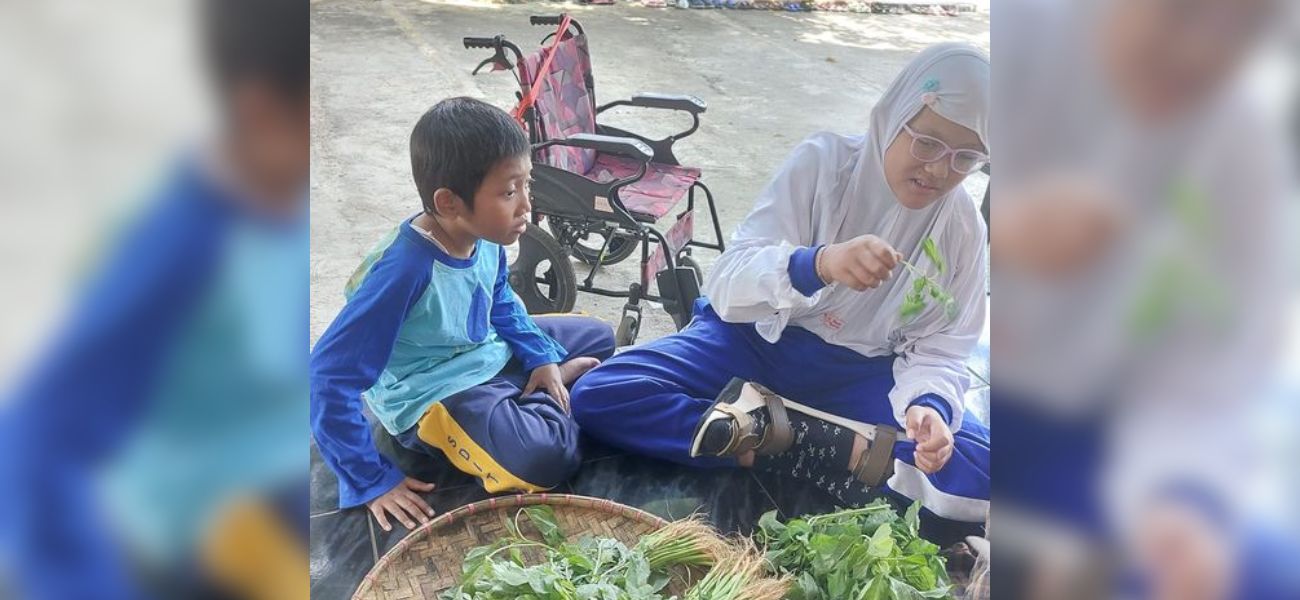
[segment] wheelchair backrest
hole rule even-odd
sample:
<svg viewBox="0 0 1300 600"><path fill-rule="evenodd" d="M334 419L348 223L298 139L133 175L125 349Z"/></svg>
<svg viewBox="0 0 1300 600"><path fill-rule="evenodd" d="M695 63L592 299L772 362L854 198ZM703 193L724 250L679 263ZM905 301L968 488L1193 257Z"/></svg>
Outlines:
<svg viewBox="0 0 1300 600"><path fill-rule="evenodd" d="M536 51L525 56L519 70L521 82L524 86L541 86L533 106L537 121L534 126L543 138L533 142L566 138L576 133L596 133L593 91L589 86L591 79L591 67L586 35L568 32L557 44L547 73L538 73L544 61L549 44L544 45ZM542 151L539 157L544 164L583 175L590 171L595 161L596 153L592 150L559 146L553 146Z"/></svg>

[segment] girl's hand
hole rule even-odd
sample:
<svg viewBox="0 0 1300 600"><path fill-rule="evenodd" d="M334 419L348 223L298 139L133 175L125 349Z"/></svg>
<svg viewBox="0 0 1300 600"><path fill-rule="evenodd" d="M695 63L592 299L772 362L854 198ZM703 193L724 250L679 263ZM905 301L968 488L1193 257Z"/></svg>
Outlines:
<svg viewBox="0 0 1300 600"><path fill-rule="evenodd" d="M868 234L843 242L826 246L818 256L817 267L818 274L825 283L840 283L858 291L877 288L882 281L890 278L901 257L899 253L888 244L877 236Z"/></svg>
<svg viewBox="0 0 1300 600"><path fill-rule="evenodd" d="M426 523L436 513L418 493L433 491L434 484L406 477L402 482L384 494L368 502L367 506L379 525L386 531L390 531L391 527L388 518L390 514L410 530L414 530L417 522Z"/></svg>
<svg viewBox="0 0 1300 600"><path fill-rule="evenodd" d="M991 223L991 248L994 264L1049 278L1064 277L1085 269L1099 260L1128 226L1129 216L1115 195L1100 185L1083 178L1059 175L1028 183L1008 191L1008 201L999 206L999 217Z"/></svg>
<svg viewBox="0 0 1300 600"><path fill-rule="evenodd" d="M950 459L954 445L954 439L949 427L940 414L933 408L918 405L909 407L906 412L906 436L916 442L914 460L917 467L926 474L937 473Z"/></svg>
<svg viewBox="0 0 1300 600"><path fill-rule="evenodd" d="M569 393L563 379L561 371L558 365L553 362L536 368L532 372L530 378L523 391L523 395L527 395L538 389L545 389L556 401L566 413L570 413Z"/></svg>

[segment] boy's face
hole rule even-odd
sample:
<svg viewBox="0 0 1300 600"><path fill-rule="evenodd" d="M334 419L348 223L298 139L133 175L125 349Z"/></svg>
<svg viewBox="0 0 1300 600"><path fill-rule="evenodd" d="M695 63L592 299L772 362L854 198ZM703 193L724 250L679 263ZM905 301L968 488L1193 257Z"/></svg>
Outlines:
<svg viewBox="0 0 1300 600"><path fill-rule="evenodd" d="M929 164L914 157L911 148L914 138L904 130L900 132L885 151L883 164L887 182L901 204L909 209L923 209L949 192L964 180L966 175L951 169L951 154ZM926 107L907 124L915 133L936 138L955 150L965 149L986 152L976 133L937 114Z"/></svg>
<svg viewBox="0 0 1300 600"><path fill-rule="evenodd" d="M257 79L248 79L233 84L227 98L228 122L228 136L234 140L235 161L244 185L253 189L259 208L292 212L299 210L310 169L310 133L309 102L305 92L299 97L278 89L273 85Z"/></svg>
<svg viewBox="0 0 1300 600"><path fill-rule="evenodd" d="M461 213L467 229L477 237L502 245L514 244L523 233L529 221L528 217L531 210L530 187L532 164L528 154L501 160L491 168L474 195L473 210Z"/></svg>

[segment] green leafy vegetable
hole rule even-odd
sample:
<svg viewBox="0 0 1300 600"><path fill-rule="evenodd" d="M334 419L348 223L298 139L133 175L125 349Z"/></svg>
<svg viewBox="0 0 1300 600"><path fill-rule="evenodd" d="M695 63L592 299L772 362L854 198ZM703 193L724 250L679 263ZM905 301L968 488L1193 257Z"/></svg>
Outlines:
<svg viewBox="0 0 1300 600"><path fill-rule="evenodd" d="M742 598L746 600L778 600L785 595L785 581L766 576L765 564L751 543L747 546L722 540L711 527L695 519L674 522L643 538L631 549L616 539L585 537L575 542L567 542L549 505L533 505L520 510L513 519L505 519L506 537L492 545L473 548L466 556L459 584L439 596L444 600L665 600L661 593L670 581L670 571L677 566L713 567L687 595L691 600L730 600ZM523 532L521 518L526 518L543 538L541 542L529 539Z"/></svg>
<svg viewBox="0 0 1300 600"><path fill-rule="evenodd" d="M911 600L919 598L952 598L944 561L938 554L938 546L919 537L919 503L913 504L901 518L884 500L863 507L780 522L772 510L760 519L756 536L765 549L765 555L774 574L791 576L792 584L786 596L787 600Z"/></svg>
<svg viewBox="0 0 1300 600"><path fill-rule="evenodd" d="M944 261L937 248L936 244L932 238L926 237L922 243L922 249L931 262L935 264L941 274L946 272L946 266Z"/></svg>
<svg viewBox="0 0 1300 600"><path fill-rule="evenodd" d="M532 505L523 509L525 513L540 532L546 544L551 545L557 545L563 543L564 537L559 528L552 507L545 505Z"/></svg>
<svg viewBox="0 0 1300 600"><path fill-rule="evenodd" d="M907 293L900 307L899 316L904 323L909 323L925 310L931 299L943 307L945 318L952 319L956 317L957 307L954 298L929 275L908 261L902 259L902 263L915 277L911 290ZM928 237L923 240L921 246L924 253L940 274L946 272L946 265L933 240Z"/></svg>

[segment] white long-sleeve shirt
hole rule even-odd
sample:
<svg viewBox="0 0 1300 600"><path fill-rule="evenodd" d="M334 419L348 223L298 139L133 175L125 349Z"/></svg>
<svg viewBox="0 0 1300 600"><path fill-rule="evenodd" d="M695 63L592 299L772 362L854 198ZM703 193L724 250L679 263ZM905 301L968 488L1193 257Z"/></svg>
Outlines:
<svg viewBox="0 0 1300 600"><path fill-rule="evenodd" d="M761 194L756 205L731 238L731 245L715 264L703 290L720 317L728 322L754 322L762 338L774 343L788 325L805 328L832 344L846 347L869 357L898 354L894 367L895 386L889 397L900 426L910 402L930 392L943 398L951 407L954 428L960 425L964 394L970 384L965 362L976 345L984 326L986 295L985 225L972 200L960 187L927 209L914 211L901 206L892 196L866 200L878 206L863 206L862 199L844 195L865 139L820 132L800 144ZM898 312L913 284L914 275L900 266L880 287L862 292L834 284L807 296L796 288L790 273L791 258L801 249L842 242L866 234L876 234L927 273L955 298L956 316L948 319L942 306L932 301L922 313L905 325ZM925 236L933 239L950 268L941 275L925 256L920 245Z"/></svg>

